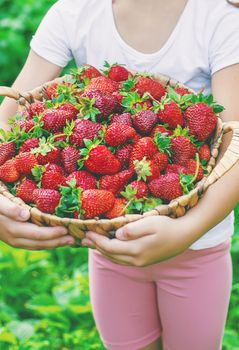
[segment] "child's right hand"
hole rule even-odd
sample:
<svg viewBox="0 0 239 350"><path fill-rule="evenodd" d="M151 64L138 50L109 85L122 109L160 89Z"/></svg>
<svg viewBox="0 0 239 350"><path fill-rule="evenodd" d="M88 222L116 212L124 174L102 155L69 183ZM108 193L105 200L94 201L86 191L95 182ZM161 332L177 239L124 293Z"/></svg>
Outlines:
<svg viewBox="0 0 239 350"><path fill-rule="evenodd" d="M66 227L40 227L34 224L26 222L30 216L30 212L24 208L24 210L19 206L15 204L8 199L1 195L0 196L0 240L13 247L31 250L51 249L68 245L74 245L74 238L68 235Z"/></svg>

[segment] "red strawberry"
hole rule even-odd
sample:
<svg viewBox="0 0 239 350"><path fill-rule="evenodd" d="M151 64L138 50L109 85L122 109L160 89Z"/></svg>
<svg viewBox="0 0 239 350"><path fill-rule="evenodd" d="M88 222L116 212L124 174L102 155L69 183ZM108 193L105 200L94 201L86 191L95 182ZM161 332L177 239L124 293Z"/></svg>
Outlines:
<svg viewBox="0 0 239 350"><path fill-rule="evenodd" d="M147 92L154 98L158 100L162 100L160 99L165 95L166 91L162 84L159 82L153 79L146 77L142 77L139 77L137 82L135 86L136 90L138 91L141 96L146 92Z"/></svg>
<svg viewBox="0 0 239 350"><path fill-rule="evenodd" d="M68 119L66 120L74 120L76 119L79 112L79 111L75 106L68 102L65 103L60 106L59 106L58 110L62 110L68 113Z"/></svg>
<svg viewBox="0 0 239 350"><path fill-rule="evenodd" d="M36 183L33 181L29 179L24 179L21 183L17 188L16 195L20 198L26 203L30 203L34 202L33 198L33 194L34 190L38 188Z"/></svg>
<svg viewBox="0 0 239 350"><path fill-rule="evenodd" d="M111 210L107 211L105 214L106 218L111 219L122 216L125 214L125 208L127 203L126 199L122 198L116 198L113 206Z"/></svg>
<svg viewBox="0 0 239 350"><path fill-rule="evenodd" d="M195 145L191 143L190 145L191 149L191 158L194 158L196 154L197 150Z"/></svg>
<svg viewBox="0 0 239 350"><path fill-rule="evenodd" d="M42 113L43 113L43 112L46 108L46 106L44 102L38 101L40 102L35 102L31 104L30 103L29 109L29 113L31 117L36 116Z"/></svg>
<svg viewBox="0 0 239 350"><path fill-rule="evenodd" d="M148 187L145 182L137 180L132 182L131 181L130 185L133 189L137 189L137 193L135 195L136 198L139 199L144 197L148 197L149 192Z"/></svg>
<svg viewBox="0 0 239 350"><path fill-rule="evenodd" d="M84 215L85 219L89 219L101 216L107 212L112 209L115 201L115 197L114 196L111 192L103 190L94 189L90 189L83 192L81 196L82 208L84 211Z"/></svg>
<svg viewBox="0 0 239 350"><path fill-rule="evenodd" d="M25 140L19 150L19 153L26 152L32 151L30 150L33 149L39 146L39 139L37 138L31 138L33 139L29 139Z"/></svg>
<svg viewBox="0 0 239 350"><path fill-rule="evenodd" d="M25 130L25 132L28 132L33 129L36 124L35 123L33 120L17 120L14 124L14 126L18 125L20 126L20 130Z"/></svg>
<svg viewBox="0 0 239 350"><path fill-rule="evenodd" d="M131 74L126 68L120 65L116 64L115 64L111 66L106 66L107 69L108 67L108 77L112 80L118 82L124 81L128 79L128 78Z"/></svg>
<svg viewBox="0 0 239 350"><path fill-rule="evenodd" d="M56 98L58 95L57 89L58 85L59 84L55 82L47 86L46 93L46 94L49 99Z"/></svg>
<svg viewBox="0 0 239 350"><path fill-rule="evenodd" d="M93 78L90 82L90 84L85 87L85 91L96 90L98 90L109 93L111 94L119 89L119 84L116 82L104 76L98 76L100 77Z"/></svg>
<svg viewBox="0 0 239 350"><path fill-rule="evenodd" d="M83 81L84 78L91 79L96 77L101 76L101 74L95 67L88 64L86 64L78 68L78 79L81 81Z"/></svg>
<svg viewBox="0 0 239 350"><path fill-rule="evenodd" d="M40 139L39 147L36 148L32 150L32 153L36 154L36 156L37 160L40 165L46 165L47 163L51 163L60 164L61 158L61 152L59 148L49 143L47 143L43 138L41 141Z"/></svg>
<svg viewBox="0 0 239 350"><path fill-rule="evenodd" d="M169 161L169 157L168 157L167 153L163 152L159 152L155 154L152 159L157 166L160 172L165 170L167 166Z"/></svg>
<svg viewBox="0 0 239 350"><path fill-rule="evenodd" d="M59 142L61 141L66 142L66 140L67 136L62 132L56 132L58 133L54 133L54 140L55 142Z"/></svg>
<svg viewBox="0 0 239 350"><path fill-rule="evenodd" d="M77 162L80 158L80 152L75 147L71 146L68 146L63 149L61 154L62 162L64 166L64 168L67 173L71 173L77 170Z"/></svg>
<svg viewBox="0 0 239 350"><path fill-rule="evenodd" d="M54 213L57 206L59 205L61 196L59 192L55 190L49 189L41 189L43 188L34 190L33 195L34 201L36 205L39 210L46 213L52 214Z"/></svg>
<svg viewBox="0 0 239 350"><path fill-rule="evenodd" d="M42 117L42 121L44 122L43 128L53 133L54 133L64 130L62 129L66 126L66 122L75 119L75 117L73 117L71 111L69 114L68 111L57 109L48 109L46 110L45 110Z"/></svg>
<svg viewBox="0 0 239 350"><path fill-rule="evenodd" d="M31 172L34 167L34 166L38 164L37 157L36 159L35 155L30 152L21 152L23 153L19 153L16 158L16 168L19 173L24 174L31 174Z"/></svg>
<svg viewBox="0 0 239 350"><path fill-rule="evenodd" d="M190 173L190 171L185 167L178 164L168 164L168 165L165 171L166 175L168 173L174 173L179 174L181 172L185 174L185 175L189 175Z"/></svg>
<svg viewBox="0 0 239 350"><path fill-rule="evenodd" d="M47 164L46 167L46 171L50 171L57 172L63 175L64 175L64 172L62 167L56 164L52 163L51 164Z"/></svg>
<svg viewBox="0 0 239 350"><path fill-rule="evenodd" d="M110 94L106 92L94 90L95 91L87 91L82 94L80 102L80 114L85 118L90 118L94 121L101 121L105 119L111 114L112 114L116 107L118 103L116 98Z"/></svg>
<svg viewBox="0 0 239 350"><path fill-rule="evenodd" d="M66 180L64 176L57 170L46 170L42 176L41 182L43 188L57 190L61 185L65 185Z"/></svg>
<svg viewBox="0 0 239 350"><path fill-rule="evenodd" d="M172 157L173 163L184 165L187 160L191 158L191 143L189 139L187 137L183 136L177 136L173 138L171 144L172 153Z"/></svg>
<svg viewBox="0 0 239 350"><path fill-rule="evenodd" d="M170 201L182 195L183 193L182 187L180 183L180 178L178 174L173 173L169 173L164 175L163 175L159 178L152 181L148 185L151 192L155 197L160 198L166 201Z"/></svg>
<svg viewBox="0 0 239 350"><path fill-rule="evenodd" d="M97 174L108 175L114 174L119 172L121 168L121 164L119 160L115 157L107 147L103 145L99 145L95 147L89 152L88 158L85 160L84 164L86 169L92 172Z"/></svg>
<svg viewBox="0 0 239 350"><path fill-rule="evenodd" d="M197 163L195 159L190 159L185 163L187 164L185 164L188 169L190 173L191 174L195 175L197 166ZM203 177L204 176L204 172L203 168L201 164L199 164L199 168L198 173L196 180L196 181L200 181Z"/></svg>
<svg viewBox="0 0 239 350"><path fill-rule="evenodd" d="M4 164L0 166L0 180L5 181L3 182L11 183L15 182L19 179L20 175L17 169L16 168L16 161L13 159L9 159L11 160L7 160Z"/></svg>
<svg viewBox="0 0 239 350"><path fill-rule="evenodd" d="M159 177L160 176L160 172L158 167L155 162L151 160L147 160L145 156L142 160L135 160L134 163L134 168L139 180L147 181L147 182Z"/></svg>
<svg viewBox="0 0 239 350"><path fill-rule="evenodd" d="M216 115L211 107L202 102L201 102L189 107L185 112L184 117L185 115L186 125L189 129L189 134L195 136L199 141L203 141L207 139L212 133L216 127L217 123L217 115Z"/></svg>
<svg viewBox="0 0 239 350"><path fill-rule="evenodd" d="M134 175L134 171L132 170L125 170L123 171L118 173L114 175L106 175L101 177L100 182L100 189L105 190L112 192L115 196L118 196L132 177Z"/></svg>
<svg viewBox="0 0 239 350"><path fill-rule="evenodd" d="M210 160L211 156L211 154L209 146L207 144L203 144L199 149L198 151L200 160L206 160L207 163Z"/></svg>
<svg viewBox="0 0 239 350"><path fill-rule="evenodd" d="M116 112L118 113L122 113L123 111L123 107L121 105L123 99L123 95L118 91L116 91L112 93L112 97L113 95L116 99L118 103L116 107Z"/></svg>
<svg viewBox="0 0 239 350"><path fill-rule="evenodd" d="M183 126L183 116L180 108L177 104L176 102L172 101L169 103L163 104L163 110L161 110L158 112L158 116L161 122L169 125L170 128L175 129L178 125Z"/></svg>
<svg viewBox="0 0 239 350"><path fill-rule="evenodd" d="M105 138L106 143L110 146L115 147L122 145L134 138L135 134L136 136L136 131L131 127L125 124L119 123L113 123L108 126L108 127L106 131Z"/></svg>
<svg viewBox="0 0 239 350"><path fill-rule="evenodd" d="M133 123L134 126L138 132L144 135L149 135L156 124L158 120L158 118L156 114L153 111L149 110L143 110L139 112L134 116Z"/></svg>
<svg viewBox="0 0 239 350"><path fill-rule="evenodd" d="M131 113L125 113L121 114L116 114L112 115L111 119L111 123L115 123L114 122L118 123L122 123L132 127L133 123L132 122L132 117Z"/></svg>
<svg viewBox="0 0 239 350"><path fill-rule="evenodd" d="M172 131L161 125L157 125L152 131L150 136L153 138L155 137L156 132L158 132L163 134L167 134L168 136L172 135Z"/></svg>
<svg viewBox="0 0 239 350"><path fill-rule="evenodd" d="M75 179L76 181L76 185L77 187L81 187L84 190L92 189L96 189L97 187L97 181L95 177L90 173L84 170L80 170L82 171L76 171L72 173L68 176L66 180L67 182L71 180L71 179Z"/></svg>
<svg viewBox="0 0 239 350"><path fill-rule="evenodd" d="M154 155L154 154L158 153L158 149L156 145L154 144L153 140L149 137L142 137L134 146L131 154L130 161L130 167L134 167L134 161L137 160L141 160L145 157L148 159L152 159Z"/></svg>
<svg viewBox="0 0 239 350"><path fill-rule="evenodd" d="M76 120L74 129L73 130L71 137L70 135L70 140L71 144L72 144L79 147L84 147L84 139L87 139L92 140L99 135L99 133L102 129L102 125L99 123L95 123L89 120L79 119L80 120Z"/></svg>
<svg viewBox="0 0 239 350"><path fill-rule="evenodd" d="M126 169L129 165L129 162L131 154L133 147L131 144L127 144L129 145L126 145L121 148L117 149L115 155L119 160L122 166L122 169Z"/></svg>
<svg viewBox="0 0 239 350"><path fill-rule="evenodd" d="M15 142L5 142L1 144L0 145L0 166L5 163L5 162L13 157L16 153L16 147L14 143Z"/></svg>
<svg viewBox="0 0 239 350"><path fill-rule="evenodd" d="M190 94L190 92L187 88L181 87L177 88L175 90L176 93L182 96L188 94Z"/></svg>

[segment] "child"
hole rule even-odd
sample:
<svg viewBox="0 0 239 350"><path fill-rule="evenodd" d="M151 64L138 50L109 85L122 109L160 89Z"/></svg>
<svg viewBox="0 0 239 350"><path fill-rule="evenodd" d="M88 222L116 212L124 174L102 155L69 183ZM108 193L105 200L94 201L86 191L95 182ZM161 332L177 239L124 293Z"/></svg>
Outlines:
<svg viewBox="0 0 239 350"><path fill-rule="evenodd" d="M160 349L162 341L164 350L220 350L230 297L231 281L230 238L233 232L233 216L231 212L239 199L239 185L236 177L239 169L237 164L224 177L211 187L196 207L191 210L183 217L175 220L168 217L152 217L128 225L116 232L117 239L111 240L89 231L82 243L97 250L90 250L90 282L93 310L96 323L106 348L112 350L153 350ZM195 90L200 90L203 85L206 93L212 91L216 100L227 108L222 115L224 120L239 120L237 92L239 88L239 10L224 0L176 0L172 1L154 0L145 1L141 0L60 0L53 6L45 17L31 43L31 50L25 66L14 84L15 88L21 91L29 90L56 77L72 57L79 66L86 62L100 68L104 61L124 63L130 68L137 71L159 72L171 76ZM19 208L0 197L1 225L0 239L11 245L31 249L45 249L74 243L63 228L40 228L25 222L30 217L28 212L21 216ZM2 127L6 127L7 116L13 115L16 109L14 102L6 99L0 110ZM226 149L228 138L224 138L222 152Z"/></svg>

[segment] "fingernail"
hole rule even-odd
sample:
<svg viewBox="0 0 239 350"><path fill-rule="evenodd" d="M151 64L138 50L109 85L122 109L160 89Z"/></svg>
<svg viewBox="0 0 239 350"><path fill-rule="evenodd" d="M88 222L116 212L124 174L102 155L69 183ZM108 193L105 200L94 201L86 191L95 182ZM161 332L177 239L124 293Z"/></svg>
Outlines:
<svg viewBox="0 0 239 350"><path fill-rule="evenodd" d="M29 217L29 211L25 209L23 209L22 211L21 209L20 216L22 219L28 219Z"/></svg>
<svg viewBox="0 0 239 350"><path fill-rule="evenodd" d="M58 230L59 234L64 235L66 235L68 231L67 230L65 227L62 227L58 228Z"/></svg>
<svg viewBox="0 0 239 350"><path fill-rule="evenodd" d="M81 243L82 246L85 247L91 248L94 249L95 247L95 246L92 241L86 238L84 238Z"/></svg>
<svg viewBox="0 0 239 350"><path fill-rule="evenodd" d="M115 238L122 239L124 237L123 230L124 229L118 229L116 232L115 236L117 237Z"/></svg>
<svg viewBox="0 0 239 350"><path fill-rule="evenodd" d="M69 237L62 242L66 245L73 245L75 242L74 238L70 238L72 237L69 238Z"/></svg>

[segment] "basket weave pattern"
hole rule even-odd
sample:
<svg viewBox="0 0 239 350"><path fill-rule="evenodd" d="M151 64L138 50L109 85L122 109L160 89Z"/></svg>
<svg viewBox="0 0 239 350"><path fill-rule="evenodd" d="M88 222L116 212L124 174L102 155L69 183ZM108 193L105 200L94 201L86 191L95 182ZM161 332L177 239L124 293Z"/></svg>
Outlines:
<svg viewBox="0 0 239 350"><path fill-rule="evenodd" d="M68 228L69 234L81 239L84 237L86 231L93 231L104 235L113 236L115 231L126 224L149 216L164 215L176 218L184 215L186 211L195 206L200 198L204 195L209 186L213 184L235 165L239 159L239 122L235 121L224 123L218 118L217 128L214 134L213 141L211 147L211 158L207 167L208 173L196 186L190 193L177 198L173 200L167 205L160 205L153 210L142 214L131 214L112 219L95 219L85 220L65 218L60 218L56 216L44 213L35 208L30 207L19 198L13 196L2 182L0 182L0 193L7 198L21 206L26 207L30 210L32 222L40 226L64 226ZM30 104L36 101L40 101L46 97L46 87L54 82L60 83L71 78L70 74L61 78L58 78L39 87L29 92L22 94L11 88L5 87L0 87L0 95L9 97L14 99L18 102L20 110L24 105L27 109ZM223 135L231 131L233 135L230 145L221 159L216 163ZM154 78L160 81L164 86L179 87L184 87L184 85L166 76L160 75L155 75Z"/></svg>

